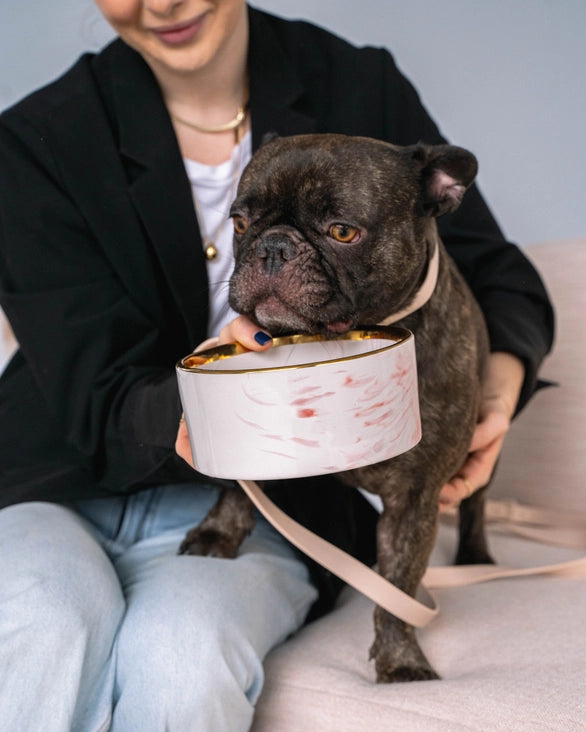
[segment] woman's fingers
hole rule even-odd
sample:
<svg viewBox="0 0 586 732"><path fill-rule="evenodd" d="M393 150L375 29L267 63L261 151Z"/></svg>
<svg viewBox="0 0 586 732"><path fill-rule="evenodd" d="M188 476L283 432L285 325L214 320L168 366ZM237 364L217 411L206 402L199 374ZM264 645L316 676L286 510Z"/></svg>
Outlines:
<svg viewBox="0 0 586 732"><path fill-rule="evenodd" d="M241 315L232 321L221 330L219 337L219 344L238 342L246 348L250 350L261 351L266 350L272 346L272 337L265 331L261 329L247 317Z"/></svg>

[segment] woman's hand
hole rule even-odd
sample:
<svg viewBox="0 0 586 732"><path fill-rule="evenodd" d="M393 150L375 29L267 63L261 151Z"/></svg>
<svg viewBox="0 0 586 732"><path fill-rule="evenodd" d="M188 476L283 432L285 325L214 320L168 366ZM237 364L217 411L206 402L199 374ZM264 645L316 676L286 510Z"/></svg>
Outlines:
<svg viewBox="0 0 586 732"><path fill-rule="evenodd" d="M499 397L483 400L479 416L480 420L474 431L470 448L466 461L457 474L448 483L444 485L440 493L440 511L444 511L459 505L461 501L469 496L477 489L488 483L494 469L510 424L508 409Z"/></svg>
<svg viewBox="0 0 586 732"><path fill-rule="evenodd" d="M222 329L218 338L218 344L224 344L238 342L248 349L256 351L264 351L271 347L272 343L272 339L270 335L264 331L260 330L258 326L245 316L240 315Z"/></svg>
<svg viewBox="0 0 586 732"><path fill-rule="evenodd" d="M479 420L474 432L467 459L458 472L440 491L440 512L457 506L479 488L484 486L489 482L497 461L517 403L524 377L524 368L522 362L515 356L501 351L490 354L483 386L483 397L479 414Z"/></svg>
<svg viewBox="0 0 586 732"><path fill-rule="evenodd" d="M212 347L216 345L238 342L249 350L260 351L268 350L272 344L272 337L264 331L260 330L257 325L244 316L239 316L222 329L218 337L209 339L196 348L196 351ZM175 452L192 467L194 467L193 459L187 426L183 414L179 426L175 444Z"/></svg>
<svg viewBox="0 0 586 732"><path fill-rule="evenodd" d="M185 420L184 415L182 415L180 421L177 436L176 435L175 449L176 453L188 463L194 469L194 464L193 459L187 426Z"/></svg>

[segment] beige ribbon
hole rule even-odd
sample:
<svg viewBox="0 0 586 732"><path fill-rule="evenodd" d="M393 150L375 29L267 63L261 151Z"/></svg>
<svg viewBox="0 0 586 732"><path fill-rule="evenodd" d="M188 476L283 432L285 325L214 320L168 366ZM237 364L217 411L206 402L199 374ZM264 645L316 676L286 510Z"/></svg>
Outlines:
<svg viewBox="0 0 586 732"><path fill-rule="evenodd" d="M274 504L254 481L238 480L240 485L257 508L274 527L296 547L393 615L415 627L425 627L437 614L440 608L429 590L433 588L447 588L518 576L539 575L562 576L586 576L586 557L562 563L531 568L514 568L492 565L429 567L421 583L421 592L427 596L425 604L415 600L358 560L310 531L295 521ZM519 535L568 546L586 549L586 515L570 514L521 505L513 501L487 501L487 522L501 524Z"/></svg>

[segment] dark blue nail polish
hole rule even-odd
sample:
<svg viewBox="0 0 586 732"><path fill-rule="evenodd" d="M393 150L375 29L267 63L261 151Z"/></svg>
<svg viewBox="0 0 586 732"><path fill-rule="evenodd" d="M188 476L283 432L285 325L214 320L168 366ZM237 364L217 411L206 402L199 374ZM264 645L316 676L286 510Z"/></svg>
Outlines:
<svg viewBox="0 0 586 732"><path fill-rule="evenodd" d="M267 344L268 342L272 340L271 336L261 331L259 331L254 335L254 339L259 345L263 346Z"/></svg>

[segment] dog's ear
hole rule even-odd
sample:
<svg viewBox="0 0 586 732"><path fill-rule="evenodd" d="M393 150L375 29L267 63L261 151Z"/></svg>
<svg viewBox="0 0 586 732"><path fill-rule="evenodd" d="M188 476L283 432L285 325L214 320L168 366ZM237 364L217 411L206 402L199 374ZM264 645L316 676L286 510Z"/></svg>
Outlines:
<svg viewBox="0 0 586 732"><path fill-rule="evenodd" d="M438 145L432 146L420 144L407 149L416 165L420 168L421 194L421 200L423 211L426 215L438 216L457 209L461 202L466 190L472 183L477 173L478 164L474 155L465 149L450 145Z"/></svg>

